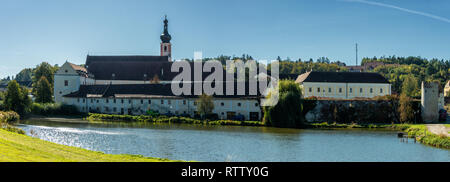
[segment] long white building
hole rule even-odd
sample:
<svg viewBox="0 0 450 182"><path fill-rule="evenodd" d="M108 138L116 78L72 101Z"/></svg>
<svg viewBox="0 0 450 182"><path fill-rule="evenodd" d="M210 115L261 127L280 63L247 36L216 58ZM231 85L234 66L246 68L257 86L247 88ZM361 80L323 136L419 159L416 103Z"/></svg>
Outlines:
<svg viewBox="0 0 450 182"><path fill-rule="evenodd" d="M338 99L370 98L378 96L391 95L391 85L388 80L378 73L360 72L319 72L311 71L298 76L296 83L300 84L303 91L303 97L314 97Z"/></svg>

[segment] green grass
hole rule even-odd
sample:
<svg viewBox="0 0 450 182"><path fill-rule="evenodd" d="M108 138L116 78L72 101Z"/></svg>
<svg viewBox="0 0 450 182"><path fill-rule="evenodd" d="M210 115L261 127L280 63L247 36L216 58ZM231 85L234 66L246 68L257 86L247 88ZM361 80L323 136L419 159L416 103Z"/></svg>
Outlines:
<svg viewBox="0 0 450 182"><path fill-rule="evenodd" d="M450 149L450 137L437 135L430 132L428 130L426 126L422 124L414 124L416 125L408 124L403 124L399 125L395 125L394 128L397 129L407 132L409 137L413 137L417 139L420 142L424 144L440 148L443 148ZM444 126L448 127L448 124Z"/></svg>
<svg viewBox="0 0 450 182"><path fill-rule="evenodd" d="M240 126L265 126L263 122L259 121L244 121L222 120L213 121L207 120L202 120L184 117L172 117L160 116L156 117L144 115L137 116L125 115L98 114L90 113L86 119L90 121L98 121L121 122L128 122L151 123L159 123L180 124L184 124L207 125L217 125Z"/></svg>
<svg viewBox="0 0 450 182"><path fill-rule="evenodd" d="M307 129L308 128L319 129L336 129L355 128L366 128L370 129L381 128L391 128L392 126L393 125L383 124L358 124L354 123L350 124L334 123L330 123L325 122L321 123L314 123L306 124Z"/></svg>
<svg viewBox="0 0 450 182"><path fill-rule="evenodd" d="M91 151L85 149L74 147L57 144L20 134L10 132L0 129L0 162L176 162L171 160L157 158L145 157L138 155L131 155L125 154L121 155L105 154L101 152Z"/></svg>

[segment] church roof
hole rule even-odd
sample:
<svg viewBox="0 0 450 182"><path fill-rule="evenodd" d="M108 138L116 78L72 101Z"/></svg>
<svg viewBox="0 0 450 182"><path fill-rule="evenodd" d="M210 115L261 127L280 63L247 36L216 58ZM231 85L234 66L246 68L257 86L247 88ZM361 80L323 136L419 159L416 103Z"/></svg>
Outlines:
<svg viewBox="0 0 450 182"><path fill-rule="evenodd" d="M195 95L184 95L178 96L174 95L171 88L171 84L117 84L113 85L81 85L79 90L75 92L66 95L63 97L87 97L91 96L107 98L116 98L125 96L129 97L138 98L163 97L194 98L198 97ZM237 95L237 82L234 82L234 95L226 95L226 82L221 82L224 84L223 89L223 95L214 95L214 97L219 98L257 98L262 95L258 93L255 95L249 93L249 86L247 81L246 83L246 91L244 95ZM194 86L191 82L191 93L194 94ZM259 87L256 88L259 89Z"/></svg>
<svg viewBox="0 0 450 182"><path fill-rule="evenodd" d="M296 81L297 83L310 82L324 82L345 83L389 83L389 81L381 75L377 73L361 72L319 72L311 71L313 72L308 72L298 76L297 80Z"/></svg>
<svg viewBox="0 0 450 182"><path fill-rule="evenodd" d="M165 76L171 76L171 75L164 75L164 71L169 74L171 64L168 60L168 56L87 56L86 63L87 69L90 74L93 74L95 79L100 80L144 80L144 75L147 75L146 81L153 79L154 75L158 75L160 80L166 80Z"/></svg>

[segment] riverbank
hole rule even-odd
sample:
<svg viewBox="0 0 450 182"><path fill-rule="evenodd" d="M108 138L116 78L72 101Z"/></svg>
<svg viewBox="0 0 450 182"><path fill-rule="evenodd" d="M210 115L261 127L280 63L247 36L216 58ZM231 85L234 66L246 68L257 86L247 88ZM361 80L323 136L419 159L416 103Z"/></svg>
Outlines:
<svg viewBox="0 0 450 182"><path fill-rule="evenodd" d="M143 123L147 124L150 123L184 124L203 125L212 125L235 126L266 126L263 122L257 121L243 121L221 120L216 121L202 120L184 117L169 117L163 116L155 117L143 115L139 116L123 115L95 114L91 113L87 118L78 118L56 117L50 118L35 116L32 118L36 119L40 119L48 121L74 123L132 123L136 124ZM450 148L450 136L433 133L433 130L430 132L426 125L422 124L349 124L329 123L323 122L325 123L309 123L304 126L308 129L386 129L407 132L409 137L415 138L422 143L428 145L440 148Z"/></svg>
<svg viewBox="0 0 450 182"><path fill-rule="evenodd" d="M420 125L400 125L395 127L399 128L408 133L408 137L412 138L416 138L416 140L424 144L440 148L450 149L450 137L447 137L449 136L443 134L439 134L439 135L429 131L428 126L423 124L418 124Z"/></svg>
<svg viewBox="0 0 450 182"><path fill-rule="evenodd" d="M355 128L378 129L389 129L401 131L408 133L408 137L413 138L417 138L415 139L423 144L435 147L440 148L450 149L450 139L448 131L450 127L450 125L434 124L427 124L429 125L421 124L354 124L322 123L312 123L306 125L307 128L316 129L350 129ZM446 131L448 133L442 133Z"/></svg>
<svg viewBox="0 0 450 182"><path fill-rule="evenodd" d="M146 157L138 155L133 155L123 154L121 155L105 154L101 152L92 151L80 148L62 145L42 140L25 135L11 132L0 129L0 162L177 162L172 160L156 158Z"/></svg>
<svg viewBox="0 0 450 182"><path fill-rule="evenodd" d="M134 122L153 123L157 123L180 124L186 124L207 125L211 125L244 126L265 126L263 122L259 121L244 121L222 120L217 120L213 121L207 120L202 120L184 117L178 117L176 116L172 117L160 116L156 117L144 115L137 116L125 115L98 114L90 113L86 120L91 121L98 121L121 122Z"/></svg>

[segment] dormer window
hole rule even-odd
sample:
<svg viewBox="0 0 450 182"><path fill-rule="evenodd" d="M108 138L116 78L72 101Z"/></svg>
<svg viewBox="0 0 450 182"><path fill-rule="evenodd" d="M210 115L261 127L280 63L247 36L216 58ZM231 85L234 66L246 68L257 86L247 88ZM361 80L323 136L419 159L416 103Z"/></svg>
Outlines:
<svg viewBox="0 0 450 182"><path fill-rule="evenodd" d="M65 73L68 73L68 70L65 70Z"/></svg>

